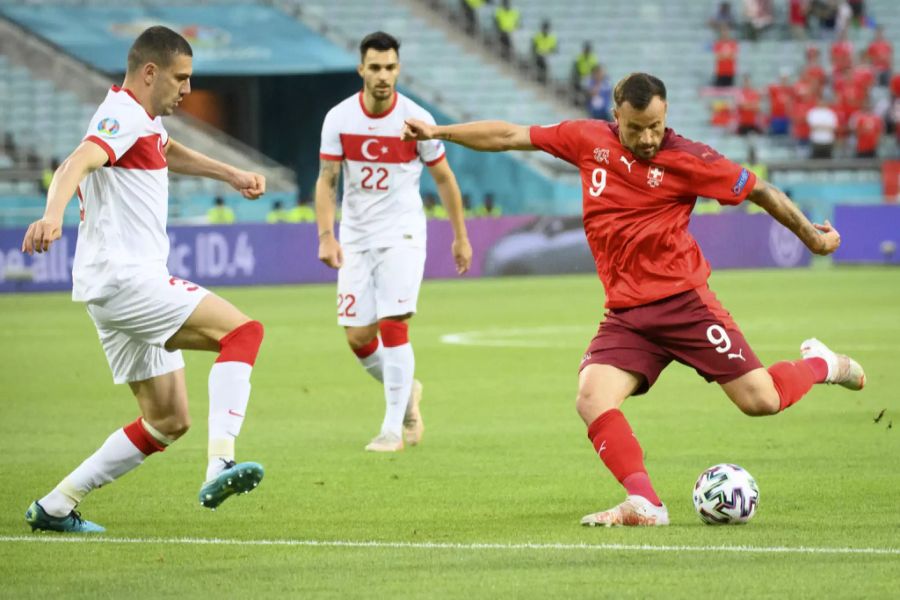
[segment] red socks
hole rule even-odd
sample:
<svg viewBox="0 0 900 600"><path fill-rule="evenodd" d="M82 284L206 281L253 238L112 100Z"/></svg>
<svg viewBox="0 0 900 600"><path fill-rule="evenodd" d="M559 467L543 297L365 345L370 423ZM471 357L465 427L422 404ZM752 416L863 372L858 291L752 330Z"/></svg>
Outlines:
<svg viewBox="0 0 900 600"><path fill-rule="evenodd" d="M662 504L652 487L643 462L643 452L634 434L623 413L616 408L603 413L591 423L588 429L588 436L601 459L617 480L625 487L627 494L641 496L658 506Z"/></svg>
<svg viewBox="0 0 900 600"><path fill-rule="evenodd" d="M379 322L379 327L382 341L385 347L396 347L409 343L408 330L408 323L401 321L386 319Z"/></svg>
<svg viewBox="0 0 900 600"><path fill-rule="evenodd" d="M773 364L768 370L772 378L780 400L780 412L799 401L811 388L814 384L824 382L827 376L827 364L823 358L814 357L795 361L784 361Z"/></svg>
<svg viewBox="0 0 900 600"><path fill-rule="evenodd" d="M140 452L147 456L156 452L164 451L165 447L148 432L142 424L142 418L139 417L137 420L123 427L123 431L128 439Z"/></svg>
<svg viewBox="0 0 900 600"><path fill-rule="evenodd" d="M263 338L264 332L263 325L257 321L249 321L231 331L220 340L220 353L215 362L241 362L254 366Z"/></svg>
<svg viewBox="0 0 900 600"><path fill-rule="evenodd" d="M362 359L366 358L370 356L378 350L379 344L379 340L377 335L372 341L364 346L355 349L351 348L354 353L358 358Z"/></svg>

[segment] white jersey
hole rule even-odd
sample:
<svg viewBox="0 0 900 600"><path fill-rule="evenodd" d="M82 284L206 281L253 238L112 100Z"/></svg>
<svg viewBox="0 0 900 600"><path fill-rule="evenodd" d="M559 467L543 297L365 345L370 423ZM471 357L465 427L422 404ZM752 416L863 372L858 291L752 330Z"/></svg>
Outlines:
<svg viewBox="0 0 900 600"><path fill-rule="evenodd" d="M401 142L400 135L405 119L414 118L434 125L434 119L427 111L405 96L395 92L394 104L385 112L376 116L366 112L361 92L344 100L329 111L323 123L320 153L322 159L343 161L343 189L340 236L341 245L356 249L384 248L400 245L425 246L426 222L419 186L423 164L432 166L444 158L444 144L438 140Z"/></svg>
<svg viewBox="0 0 900 600"><path fill-rule="evenodd" d="M73 268L73 300L88 301L108 296L123 282L144 272L165 271L169 248L166 226L168 206L168 170L164 148L169 139L160 117L151 118L128 90L113 86L91 120L84 139L100 146L108 154L108 162L85 178L78 188L81 218Z"/></svg>

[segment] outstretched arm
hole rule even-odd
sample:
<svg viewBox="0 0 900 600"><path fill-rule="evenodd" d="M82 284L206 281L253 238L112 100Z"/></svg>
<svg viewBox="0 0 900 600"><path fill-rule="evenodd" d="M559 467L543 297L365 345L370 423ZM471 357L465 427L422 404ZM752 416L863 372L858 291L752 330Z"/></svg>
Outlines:
<svg viewBox="0 0 900 600"><path fill-rule="evenodd" d="M472 249L467 234L460 192L455 176L449 165L445 158L428 169L435 181L440 198L447 212L454 234L454 238L451 249L458 274L462 275L470 268L472 259Z"/></svg>
<svg viewBox="0 0 900 600"><path fill-rule="evenodd" d="M401 135L403 141L414 140L423 141L433 139L438 139L459 144L474 150L482 151L537 150L531 143L529 127L514 124L502 121L479 121L468 123L449 125L431 125L417 119L406 119Z"/></svg>
<svg viewBox="0 0 900 600"><path fill-rule="evenodd" d="M330 160L322 158L320 162L320 169L315 188L315 207L319 241L318 259L330 267L336 269L341 267L343 260L341 247L334 234L335 215L337 186L341 167L341 161Z"/></svg>
<svg viewBox="0 0 900 600"><path fill-rule="evenodd" d="M47 196L47 203L43 217L29 225L23 240L22 251L32 255L35 251L39 253L48 251L52 242L60 238L64 211L69 202L74 195L80 183L86 176L106 163L109 159L106 151L98 145L90 141L83 141L60 165L54 174Z"/></svg>
<svg viewBox="0 0 900 600"><path fill-rule="evenodd" d="M170 138L165 147L168 167L171 172L187 175L206 177L226 182L248 199L255 200L264 194L266 184L264 175L239 169L206 156L196 151L192 150Z"/></svg>
<svg viewBox="0 0 900 600"><path fill-rule="evenodd" d="M827 255L832 253L840 246L840 236L827 219L823 225L811 223L786 194L773 185L759 178L747 199L757 204L783 225L793 232L806 246L812 252L819 255Z"/></svg>

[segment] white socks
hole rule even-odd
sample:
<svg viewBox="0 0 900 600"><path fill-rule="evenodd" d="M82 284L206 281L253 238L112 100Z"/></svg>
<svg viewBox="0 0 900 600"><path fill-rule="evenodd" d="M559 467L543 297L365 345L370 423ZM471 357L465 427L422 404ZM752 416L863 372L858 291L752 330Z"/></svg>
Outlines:
<svg viewBox="0 0 900 600"><path fill-rule="evenodd" d="M124 428L117 430L109 436L102 446L71 473L52 491L38 502L49 515L56 517L63 517L69 514L80 501L92 490L117 479L140 465L146 457L145 453L138 449L125 433ZM162 446L166 446L172 441L141 421L145 434L151 437Z"/></svg>
<svg viewBox="0 0 900 600"><path fill-rule="evenodd" d="M383 369L384 347L379 343L377 349L371 354L363 358L356 357L357 359L364 369L374 378L380 382L383 382Z"/></svg>
<svg viewBox="0 0 900 600"><path fill-rule="evenodd" d="M414 377L415 361L412 346L408 342L399 346L381 348L379 352L383 353L382 363L384 391L386 406L386 412L382 426L381 433L391 433L397 436L401 436L403 420L410 395Z"/></svg>
<svg viewBox="0 0 900 600"><path fill-rule="evenodd" d="M210 371L208 384L209 400L209 422L208 466L206 473L206 481L213 479L225 468L225 461L234 461L234 440L239 435L246 411L251 389L250 378L252 366L243 362L216 362Z"/></svg>

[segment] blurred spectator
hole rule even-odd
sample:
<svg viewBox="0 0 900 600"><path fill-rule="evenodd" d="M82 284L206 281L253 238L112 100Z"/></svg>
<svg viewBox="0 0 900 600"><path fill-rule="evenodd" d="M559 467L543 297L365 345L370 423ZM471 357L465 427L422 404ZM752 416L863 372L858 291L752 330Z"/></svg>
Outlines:
<svg viewBox="0 0 900 600"><path fill-rule="evenodd" d="M851 7L849 2L842 0L838 2L837 12L835 20L835 31L839 33L846 32L853 18L853 10Z"/></svg>
<svg viewBox="0 0 900 600"><path fill-rule="evenodd" d="M295 206L287 213L287 221L292 223L315 222L316 218L315 212L311 198L298 195Z"/></svg>
<svg viewBox="0 0 900 600"><path fill-rule="evenodd" d="M729 29L735 29L737 25L732 9L731 3L728 1L722 1L719 4L714 16L709 19L708 24L714 31L718 31L721 27L725 27Z"/></svg>
<svg viewBox="0 0 900 600"><path fill-rule="evenodd" d="M820 97L817 102L816 106L807 113L807 122L810 128L811 158L816 159L832 158L838 127L838 118L835 112L827 103L824 97Z"/></svg>
<svg viewBox="0 0 900 600"><path fill-rule="evenodd" d="M463 210L466 217L472 217L472 208L471 197L469 193L463 193L461 198Z"/></svg>
<svg viewBox="0 0 900 600"><path fill-rule="evenodd" d="M851 80L852 84L861 97L868 96L869 92L876 82L877 78L876 72L866 51L861 51L859 62L851 69Z"/></svg>
<svg viewBox="0 0 900 600"><path fill-rule="evenodd" d="M858 27L863 27L866 23L865 0L848 0L844 3L848 6L854 25Z"/></svg>
<svg viewBox="0 0 900 600"><path fill-rule="evenodd" d="M818 96L813 94L811 88L806 88L805 90L801 89L799 93L795 93L793 103L791 107L791 136L797 144L799 148L804 149L809 145L810 139L810 127L807 118L808 113L816 106L816 99Z"/></svg>
<svg viewBox="0 0 900 600"><path fill-rule="evenodd" d="M592 119L611 120L612 97L613 87L602 65L597 65L592 69L590 77L585 81L584 86L588 91L587 111L589 115Z"/></svg>
<svg viewBox="0 0 900 600"><path fill-rule="evenodd" d="M793 100L794 90L791 85L787 70L782 69L778 83L770 84L768 88L769 106L769 133L772 135L785 135L789 133L790 119L790 111Z"/></svg>
<svg viewBox="0 0 900 600"><path fill-rule="evenodd" d="M891 43L884 36L884 31L883 26L879 25L875 31L875 37L866 50L866 52L876 73L877 81L880 86L884 86L888 85L892 68L893 49Z"/></svg>
<svg viewBox="0 0 900 600"><path fill-rule="evenodd" d="M748 155L746 161L740 164L749 171L754 173L758 179L767 181L769 176L768 168L766 164L758 161L755 147L752 144L748 149ZM765 210L754 202L745 202L742 204L746 205L746 212L752 214L765 212Z"/></svg>
<svg viewBox="0 0 900 600"><path fill-rule="evenodd" d="M809 15L818 19L820 29L829 32L834 32L836 23L838 11L838 2L835 0L812 0L810 6Z"/></svg>
<svg viewBox="0 0 900 600"><path fill-rule="evenodd" d="M512 34L519 28L520 12L518 9L511 7L510 0L501 0L501 5L496 8L494 16L496 31L497 31L501 48L501 57L507 60L511 60L513 51L512 44Z"/></svg>
<svg viewBox="0 0 900 600"><path fill-rule="evenodd" d="M224 198L220 196L216 196L212 207L207 211L207 222L212 225L218 225L233 224L235 221L235 215L233 210L226 205Z"/></svg>
<svg viewBox="0 0 900 600"><path fill-rule="evenodd" d="M278 200L278 201L273 202L271 210L267 213L266 222L271 224L278 223L284 223L288 222L288 214L283 205L282 201Z"/></svg>
<svg viewBox="0 0 900 600"><path fill-rule="evenodd" d="M865 99L859 111L854 114L851 120L851 128L856 137L856 142L855 155L859 158L872 158L876 157L879 144L884 127L884 123L881 117L872 110L869 100Z"/></svg>
<svg viewBox="0 0 900 600"><path fill-rule="evenodd" d="M502 215L502 208L496 205L495 202L493 193L487 192L484 196L482 205L476 211L476 216L483 217L498 217Z"/></svg>
<svg viewBox="0 0 900 600"><path fill-rule="evenodd" d="M478 16L477 11L486 4L485 0L461 0L464 18L464 25L466 33L474 37L478 31Z"/></svg>
<svg viewBox="0 0 900 600"><path fill-rule="evenodd" d="M806 62L802 71L801 71L799 80L807 83L810 87L812 92L817 96L821 94L828 79L826 72L820 61L820 51L815 45L809 45L806 50Z"/></svg>
<svg viewBox="0 0 900 600"><path fill-rule="evenodd" d="M809 0L789 0L788 21L793 38L799 40L806 39L807 36L808 24Z"/></svg>
<svg viewBox="0 0 900 600"><path fill-rule="evenodd" d="M558 42L556 34L551 31L551 24L549 20L544 20L539 31L532 36L532 53L538 81L543 84L546 84L548 79L548 70L547 57L557 52L558 48Z"/></svg>
<svg viewBox="0 0 900 600"><path fill-rule="evenodd" d="M757 40L761 33L773 25L774 21L774 9L772 4L772 0L744 0L744 14L747 36L751 40Z"/></svg>
<svg viewBox="0 0 900 600"><path fill-rule="evenodd" d="M425 213L426 219L435 219L435 210L438 203L435 194L430 192L422 193L423 209Z"/></svg>
<svg viewBox="0 0 900 600"><path fill-rule="evenodd" d="M737 131L738 135L746 135L751 132L758 133L762 133L762 129L760 126L760 113L761 95L757 90L753 88L750 76L745 74L742 79L742 85L738 92L737 99L737 112L738 124Z"/></svg>
<svg viewBox="0 0 900 600"><path fill-rule="evenodd" d="M839 32L837 37L830 47L830 54L832 73L848 70L852 67L853 63L854 49L852 42L848 39L847 31L845 30Z"/></svg>
<svg viewBox="0 0 900 600"><path fill-rule="evenodd" d="M593 51L591 42L585 40L581 51L576 57L572 64L571 77L571 81L573 97L576 104L581 105L586 99L587 93L587 89L583 87L583 84L590 75L594 67L599 64L599 59Z"/></svg>
<svg viewBox="0 0 900 600"><path fill-rule="evenodd" d="M54 157L47 166L43 169L41 174L40 189L42 193L46 193L49 189L56 170L60 167L60 162L58 158Z"/></svg>
<svg viewBox="0 0 900 600"><path fill-rule="evenodd" d="M3 151L8 157L14 161L18 161L18 148L14 136L11 132L6 132L4 135L3 147Z"/></svg>
<svg viewBox="0 0 900 600"><path fill-rule="evenodd" d="M715 55L715 68L714 85L717 87L730 87L734 85L734 78L736 70L736 65L737 55L739 50L738 43L731 37L731 33L727 27L721 27L719 30L719 38L713 45L713 51Z"/></svg>

